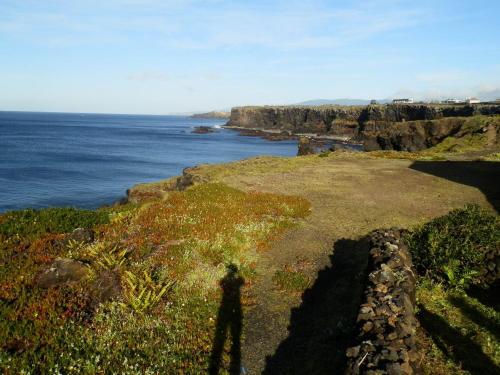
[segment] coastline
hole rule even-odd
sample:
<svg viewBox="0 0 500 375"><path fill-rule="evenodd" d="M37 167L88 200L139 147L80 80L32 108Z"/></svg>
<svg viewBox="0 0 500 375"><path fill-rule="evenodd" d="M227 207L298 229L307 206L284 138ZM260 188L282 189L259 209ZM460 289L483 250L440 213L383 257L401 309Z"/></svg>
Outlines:
<svg viewBox="0 0 500 375"><path fill-rule="evenodd" d="M204 164L184 169L182 175L129 188L129 204L94 211L54 209L10 216L16 225L3 225L9 232L40 236L21 242L17 238L7 243L13 255L22 251L27 257L12 256L4 282L15 281L21 288L27 279L30 287L24 297L33 305L59 311L47 298L54 295L74 312L88 313L76 323L86 340L49 322L43 329L29 332L30 337L55 337L60 345L79 345L79 359L94 356L94 345L103 341L110 348L119 336L122 351L104 356L103 367L118 357L121 363L135 342L145 343L148 365L164 364L163 374L189 368L200 374L207 368L217 326L217 313L225 301L220 281L227 280L227 266L234 265L241 280L240 322L245 329L241 339L242 364L252 373L261 373L264 366L298 366L307 363L330 368L323 358L343 364L351 342L361 301L352 294L361 296L367 269L364 237L374 229L396 227L410 228L472 202L491 212L499 207L498 188L491 176L500 175L500 163L471 161L465 162L444 161L429 153L338 151L297 157L256 157L224 163ZM315 334L297 337L318 353L311 359L310 352L291 358L278 349L283 345L295 345L294 330ZM18 368L27 367L36 353L22 342L10 340L5 344L17 349L21 344L24 351L11 351L13 360L24 361ZM22 318L3 321L15 331L33 319L32 309L9 312ZM156 296L166 287L165 291L154 302L144 301L134 289L134 280ZM342 339L325 347L322 334L326 327ZM302 295L314 292L322 309L310 309ZM433 307L429 295L443 299L438 292L421 289L422 301ZM4 295L15 300L15 290L3 289ZM45 353L60 353L51 346L45 346ZM176 330L171 334L170 322L176 323ZM92 319L93 325L80 323ZM76 220L67 221L67 213ZM333 282L323 283L325 276ZM159 344L163 351L154 350Z"/></svg>
<svg viewBox="0 0 500 375"><path fill-rule="evenodd" d="M0 137L2 141L0 152L3 185L0 194L0 212L24 209L69 206L91 209L104 205L110 205L123 197L126 190L137 183L155 181L180 174L185 167L202 163L215 163L241 159L261 154L282 155L295 155L296 148L292 141L277 145L263 140L243 138L227 130L218 130L216 125L223 125L226 121L214 119L193 119L186 116L131 116L63 114L20 112L12 113L0 113ZM195 126L210 126L217 134L191 134Z"/></svg>
<svg viewBox="0 0 500 375"><path fill-rule="evenodd" d="M359 145L363 143L359 142L356 142L352 137L346 136L312 133L292 133L288 131L284 130L274 129L253 128L238 126L227 125L223 125L222 128L239 132L241 135L250 136L260 136L264 138L264 139L275 140L298 139L300 137L307 137L316 139L321 140L332 140L350 143Z"/></svg>

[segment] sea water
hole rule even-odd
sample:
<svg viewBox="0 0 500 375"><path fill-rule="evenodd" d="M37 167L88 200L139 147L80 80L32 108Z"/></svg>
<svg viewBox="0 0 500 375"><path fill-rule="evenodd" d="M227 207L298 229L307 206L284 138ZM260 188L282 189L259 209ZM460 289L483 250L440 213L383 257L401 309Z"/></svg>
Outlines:
<svg viewBox="0 0 500 375"><path fill-rule="evenodd" d="M291 156L297 153L296 141L271 142L260 138L239 136L236 132L219 127L226 121L214 119L198 119L182 116L123 115L16 112L0 112L0 211L57 206L70 206L82 208L95 208L105 204L110 204L124 196L127 189L138 183L155 181L181 174L183 168L204 163L216 163L237 160L259 155L272 155ZM212 126L215 132L204 134L192 134L195 126Z"/></svg>

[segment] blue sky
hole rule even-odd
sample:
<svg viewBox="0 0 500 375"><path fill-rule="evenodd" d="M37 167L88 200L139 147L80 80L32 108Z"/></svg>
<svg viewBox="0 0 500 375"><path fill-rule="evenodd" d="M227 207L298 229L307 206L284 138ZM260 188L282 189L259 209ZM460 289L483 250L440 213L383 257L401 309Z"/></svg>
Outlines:
<svg viewBox="0 0 500 375"><path fill-rule="evenodd" d="M500 1L496 0L433 0L296 1L156 0L0 0L0 110L32 110L49 111L164 114L229 108L236 105L287 104L318 98L389 98L397 96L411 96L417 98L436 98L478 95L484 98L500 96Z"/></svg>

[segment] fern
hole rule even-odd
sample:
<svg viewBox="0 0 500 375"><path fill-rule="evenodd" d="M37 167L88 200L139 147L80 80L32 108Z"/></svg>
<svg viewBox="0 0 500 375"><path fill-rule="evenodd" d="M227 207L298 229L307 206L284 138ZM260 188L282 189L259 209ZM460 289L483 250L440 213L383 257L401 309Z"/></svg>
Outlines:
<svg viewBox="0 0 500 375"><path fill-rule="evenodd" d="M125 302L121 305L130 307L137 312L143 312L148 310L160 302L163 296L175 286L175 281L159 282L155 282L152 278L145 270L140 277L129 271L126 271L123 278L126 285L126 291L124 294Z"/></svg>

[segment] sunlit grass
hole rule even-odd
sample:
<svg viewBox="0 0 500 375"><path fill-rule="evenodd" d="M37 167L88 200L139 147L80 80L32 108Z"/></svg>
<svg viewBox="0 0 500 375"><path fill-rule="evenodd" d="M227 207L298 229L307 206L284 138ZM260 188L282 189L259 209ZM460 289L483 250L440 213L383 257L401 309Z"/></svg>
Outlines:
<svg viewBox="0 0 500 375"><path fill-rule="evenodd" d="M500 313L494 307L486 305L464 291L448 290L439 285L424 280L417 288L417 300L420 310L417 314L426 332L426 336L419 335L420 345L425 356L422 362L424 373L429 374L443 375L452 373L467 374L471 368L477 371L485 371L489 368L500 365L500 344L497 337L500 325Z"/></svg>

